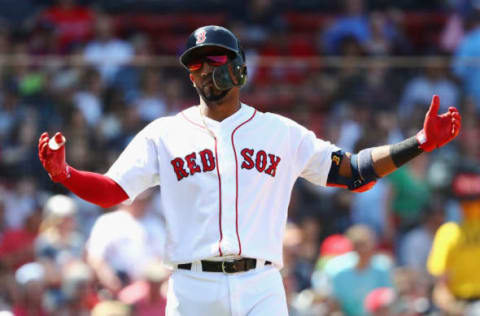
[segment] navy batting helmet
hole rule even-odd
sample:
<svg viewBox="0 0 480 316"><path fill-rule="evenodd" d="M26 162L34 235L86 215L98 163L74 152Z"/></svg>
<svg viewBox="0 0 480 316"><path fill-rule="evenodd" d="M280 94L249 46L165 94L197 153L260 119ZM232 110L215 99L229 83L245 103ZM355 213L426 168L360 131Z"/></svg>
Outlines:
<svg viewBox="0 0 480 316"><path fill-rule="evenodd" d="M184 67L188 69L187 65L198 56L199 49L210 47L225 49L229 52L229 62L224 65L215 68L213 72L213 81L216 87L220 90L227 90L235 86L241 86L246 83L247 73L245 62L245 55L236 36L230 31L224 27L213 25L200 27L191 33L187 40L186 49L180 57L180 62Z"/></svg>

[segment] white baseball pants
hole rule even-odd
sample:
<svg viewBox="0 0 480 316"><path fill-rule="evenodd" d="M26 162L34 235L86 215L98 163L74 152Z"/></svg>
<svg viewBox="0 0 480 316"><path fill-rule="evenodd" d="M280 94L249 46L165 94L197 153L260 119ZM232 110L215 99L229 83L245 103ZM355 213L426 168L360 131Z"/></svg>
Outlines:
<svg viewBox="0 0 480 316"><path fill-rule="evenodd" d="M244 272L229 274L218 272L201 272L178 269L174 271L169 279L167 301L166 316L288 316L288 312L284 288L281 276L277 268L269 265L261 267Z"/></svg>

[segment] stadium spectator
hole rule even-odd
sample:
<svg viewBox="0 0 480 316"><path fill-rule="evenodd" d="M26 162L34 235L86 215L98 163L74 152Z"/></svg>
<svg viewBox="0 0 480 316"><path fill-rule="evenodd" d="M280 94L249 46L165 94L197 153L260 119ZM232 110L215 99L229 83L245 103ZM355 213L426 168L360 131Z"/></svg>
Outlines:
<svg viewBox="0 0 480 316"><path fill-rule="evenodd" d="M34 157L33 153L35 152L37 145L35 134L38 134L38 125L39 121L38 116L35 110L30 110L25 113L27 115L23 121L17 123L12 132L12 137L9 142L6 143L3 149L3 159L6 169L4 175L9 178L22 177L29 177L41 178L40 167ZM27 196L35 191L37 188L32 188L30 192L26 192L24 196Z"/></svg>
<svg viewBox="0 0 480 316"><path fill-rule="evenodd" d="M352 37L363 46L370 38L371 34L368 19L365 10L365 0L344 0L342 3L344 11L341 16L338 17L335 22L324 31L324 47L327 54L339 54L341 43L345 37Z"/></svg>
<svg viewBox="0 0 480 316"><path fill-rule="evenodd" d="M480 12L478 9L473 11L470 15L473 25L471 29L464 37L454 53L453 67L453 71L462 82L464 91L469 96L471 96L475 99L477 114L479 113L480 105L480 89L477 84L478 80L480 80L480 71L478 65L471 65L471 58L476 57L480 55L479 45L480 39Z"/></svg>
<svg viewBox="0 0 480 316"><path fill-rule="evenodd" d="M41 264L34 262L33 262L22 265L15 273L15 279L19 287L17 287L18 293L16 293L16 300L12 309L13 314L16 316L45 316L49 315L43 301L45 288L45 273L44 268Z"/></svg>
<svg viewBox="0 0 480 316"><path fill-rule="evenodd" d="M39 210L35 210L26 217L23 227L8 229L2 234L2 238L0 242L0 264L9 271L12 272L21 266L30 262L34 261L34 242L37 236L39 227L41 220L41 213Z"/></svg>
<svg viewBox="0 0 480 316"><path fill-rule="evenodd" d="M91 316L131 316L133 315L130 307L127 305L118 301L112 300L108 300L110 301L104 301L96 305L91 314Z"/></svg>
<svg viewBox="0 0 480 316"><path fill-rule="evenodd" d="M255 46L266 41L273 31L281 29L286 27L286 23L281 13L281 9L276 0L248 0L244 2L233 4L230 14L230 19L234 21L234 23L241 23L243 25L244 31L239 34L240 38L250 45Z"/></svg>
<svg viewBox="0 0 480 316"><path fill-rule="evenodd" d="M372 290L379 287L387 287L392 285L391 275L393 264L389 257L379 254L375 254L376 246L376 239L375 235L371 229L364 225L354 225L347 230L345 234L352 242L354 251L337 257L329 261L327 265L332 265L332 269L335 268L336 272L331 274L332 293L334 298L338 301L344 313L348 316L354 316L367 315L366 311L363 303L367 294Z"/></svg>
<svg viewBox="0 0 480 316"><path fill-rule="evenodd" d="M457 166L450 184L453 195L460 201L463 217L462 222L448 222L443 224L436 233L427 263L428 271L437 278L433 291L433 302L444 312L453 315L465 315L467 306L480 300L480 275L477 267L478 257L480 253L480 243L478 237L480 233L480 171L477 162L463 160Z"/></svg>
<svg viewBox="0 0 480 316"><path fill-rule="evenodd" d="M85 46L84 53L84 58L86 62L91 64L97 68L101 74L104 81L111 82L120 68L120 66L130 61L134 55L134 50L131 44L115 37L113 27L113 23L111 17L107 15L99 15L96 20L95 29L95 37Z"/></svg>
<svg viewBox="0 0 480 316"><path fill-rule="evenodd" d="M102 79L100 74L97 70L93 69L87 69L84 74L83 89L75 94L73 99L76 107L84 117L87 123L91 127L95 127L100 121L102 119L103 105L102 101L103 85Z"/></svg>
<svg viewBox="0 0 480 316"><path fill-rule="evenodd" d="M296 279L297 291L301 291L311 287L311 276L313 272L318 255L319 241L321 226L318 220L314 217L305 217L300 220L299 226L301 233L302 242L298 245L298 249L296 253L296 261L292 271Z"/></svg>
<svg viewBox="0 0 480 316"><path fill-rule="evenodd" d="M432 305L429 301L431 284L431 280L427 274L415 270L407 267L403 268L401 267L395 269L393 277L394 288L396 293L396 297L393 309L399 316L412 316L429 315L433 310Z"/></svg>
<svg viewBox="0 0 480 316"><path fill-rule="evenodd" d="M85 241L81 235L76 230L76 221L75 216L77 211L77 207L73 199L64 195L54 195L47 200L43 209L43 220L40 228L40 232L35 242L36 259L45 259L50 263L54 265L56 269L60 269L65 265L72 261L81 259L83 255Z"/></svg>
<svg viewBox="0 0 480 316"><path fill-rule="evenodd" d="M38 12L39 8L38 2L31 0L20 0L16 1L4 0L0 0L0 6L2 9L0 12L0 20L2 24L6 24L9 29L19 32L29 27L27 26L32 23L35 15Z"/></svg>
<svg viewBox="0 0 480 316"><path fill-rule="evenodd" d="M115 88L122 91L128 103L138 97L142 75L146 69L145 65L148 64L150 58L154 55L154 51L152 41L147 34L140 33L133 36L131 41L134 49L134 57L137 64L132 64L122 65L114 78L112 83Z"/></svg>
<svg viewBox="0 0 480 316"><path fill-rule="evenodd" d="M87 7L78 4L76 0L56 0L54 5L41 12L39 18L39 24L50 27L54 29L60 52L67 53L71 50L72 46L86 43L93 33L92 27L95 21L95 15L93 11Z"/></svg>
<svg viewBox="0 0 480 316"><path fill-rule="evenodd" d="M368 54L376 56L382 56L389 55L393 49L392 44L389 38L385 35L385 30L387 26L387 21L386 17L383 13L379 12L372 12L369 17L371 36L365 43L365 48Z"/></svg>
<svg viewBox="0 0 480 316"><path fill-rule="evenodd" d="M407 267L413 269L420 275L426 275L426 266L428 255L432 246L434 236L437 230L444 221L445 208L442 204L442 199L438 197L433 197L431 202L422 213L422 218L421 225L418 227L413 229L406 234L400 246L398 261ZM432 202L436 200L440 202Z"/></svg>
<svg viewBox="0 0 480 316"><path fill-rule="evenodd" d="M8 138L13 136L12 133L15 126L16 126L25 119L27 110L20 97L19 89L17 83L13 80L4 80L2 90L2 102L0 108L0 144L3 145L8 141Z"/></svg>
<svg viewBox="0 0 480 316"><path fill-rule="evenodd" d="M166 106L163 94L162 83L164 82L162 74L158 69L152 68L150 69L145 69L141 76L139 96L133 102L138 112L140 118L145 122L150 122L156 118L166 115Z"/></svg>
<svg viewBox="0 0 480 316"><path fill-rule="evenodd" d="M166 111L167 115L175 113L186 107L186 102L183 93L183 82L177 78L173 78L169 79L167 78L164 84L165 88L164 89L164 94L166 106Z"/></svg>
<svg viewBox="0 0 480 316"><path fill-rule="evenodd" d="M396 297L395 292L393 288L385 287L379 287L369 292L364 301L365 308L371 315L376 316L395 316L394 312L392 307L395 301Z"/></svg>
<svg viewBox="0 0 480 316"><path fill-rule="evenodd" d="M399 169L387 177L391 189L389 206L389 219L390 223L389 228L394 238L395 251L398 252L403 239L406 233L420 224L422 213L429 201L431 195L431 191L426 176L429 159L426 154L417 160Z"/></svg>
<svg viewBox="0 0 480 316"><path fill-rule="evenodd" d="M315 292L325 296L330 296L332 293L332 289L330 280L338 266L329 264L328 262L337 257L353 251L353 247L352 242L348 238L341 234L332 234L323 240L321 245L320 252L315 268L315 270L312 275L312 287Z"/></svg>
<svg viewBox="0 0 480 316"><path fill-rule="evenodd" d="M119 295L119 300L132 306L136 316L165 316L166 299L168 283L167 282L170 272L169 270L162 265L161 261L153 261L146 265L140 280L124 288Z"/></svg>
<svg viewBox="0 0 480 316"><path fill-rule="evenodd" d="M407 120L413 124L421 118L423 119L423 114L426 109L423 104L428 101L432 93L437 93L442 100L442 104L440 111L448 110L448 106L452 104L459 104L460 91L454 82L447 75L445 67L446 66L432 60L426 62L425 66L420 74L412 78L406 85L398 108L398 112L402 120Z"/></svg>
<svg viewBox="0 0 480 316"><path fill-rule="evenodd" d="M389 216L388 211L388 193L390 188L388 182L380 182L370 190L364 194L356 194L352 196L350 215L352 224L364 224L374 231L379 242L379 247L387 247L391 245L390 227L388 221ZM371 147L380 145L379 143L385 142L387 137L383 137L382 128L372 127L365 129L365 135L356 142L354 149ZM386 117L382 116L383 120L388 121ZM388 127L392 128L393 124Z"/></svg>
<svg viewBox="0 0 480 316"><path fill-rule="evenodd" d="M162 233L152 236L146 225L142 224L142 219L148 211L152 196L152 191L147 191L138 197L131 205L123 206L115 211L100 216L93 227L87 243L87 260L103 287L107 289L116 295L123 287L140 278L145 266L152 260L161 258L163 247L162 241L164 237Z"/></svg>
<svg viewBox="0 0 480 316"><path fill-rule="evenodd" d="M62 316L89 316L92 309L101 301L95 290L94 277L93 273L87 264L86 264L81 261L72 261L62 269L62 278L61 289L62 299L60 305L55 310L55 315Z"/></svg>

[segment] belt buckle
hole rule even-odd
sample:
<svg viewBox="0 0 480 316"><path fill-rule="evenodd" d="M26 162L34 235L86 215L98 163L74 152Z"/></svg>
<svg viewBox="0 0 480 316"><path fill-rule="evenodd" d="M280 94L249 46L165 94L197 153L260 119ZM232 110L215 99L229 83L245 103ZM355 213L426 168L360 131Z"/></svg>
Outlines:
<svg viewBox="0 0 480 316"><path fill-rule="evenodd" d="M225 270L225 262L227 261L222 261L221 265L222 271L223 273L227 273Z"/></svg>

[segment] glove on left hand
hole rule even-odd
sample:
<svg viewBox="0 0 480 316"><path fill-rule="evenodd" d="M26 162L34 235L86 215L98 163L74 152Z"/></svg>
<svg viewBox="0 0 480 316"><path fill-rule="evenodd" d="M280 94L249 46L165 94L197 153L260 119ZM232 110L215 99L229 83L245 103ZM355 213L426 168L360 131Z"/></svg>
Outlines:
<svg viewBox="0 0 480 316"><path fill-rule="evenodd" d="M440 102L439 96L434 95L429 109L425 117L424 126L422 130L418 132L416 137L420 148L425 151L429 152L444 145L449 142L457 136L461 127L461 115L455 107L449 107L448 112L438 115L438 113Z"/></svg>

